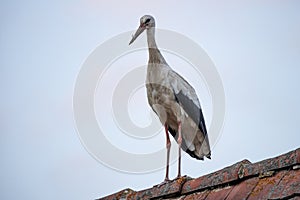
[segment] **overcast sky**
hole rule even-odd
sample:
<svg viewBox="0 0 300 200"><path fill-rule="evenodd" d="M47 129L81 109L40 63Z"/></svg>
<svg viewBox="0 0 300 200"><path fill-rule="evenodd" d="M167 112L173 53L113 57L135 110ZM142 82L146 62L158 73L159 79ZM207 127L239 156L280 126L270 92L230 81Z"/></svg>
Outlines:
<svg viewBox="0 0 300 200"><path fill-rule="evenodd" d="M184 154L182 161L182 173L195 178L225 167L245 159L255 162L285 153L299 147L300 101L300 25L300 2L295 0L245 1L188 1L177 3L173 1L98 1L94 0L36 1L22 1L13 0L0 2L0 45L1 129L0 147L1 157L0 174L1 180L0 199L93 199L113 193L126 188L138 190L150 187L161 182L165 173L163 169L148 173L137 174L122 172L122 163L119 170L113 169L95 159L81 141L74 122L73 101L73 94L76 81L83 64L93 51L111 38L127 31L134 31L139 23L139 18L146 13L155 16L157 28L171 30L186 36L201 46L213 62L222 80L226 99L226 116L219 140L214 142L212 152L212 160L197 161ZM116 128L118 124L108 123L104 131L113 145L119 145L123 151L143 154L164 148L165 137L162 131L153 138L155 145L151 146L143 145L146 139L137 139L132 143L128 143L124 134ZM151 117L151 111L146 102L144 89L140 88L134 95L128 109L130 119L136 124L146 125ZM201 101L209 125L212 113L210 100L195 79L186 70L180 71L180 58L164 52L165 59L174 65L175 69L193 84ZM138 60L141 65L147 63L147 52L143 51L139 53L128 55L127 60ZM103 113L108 119L112 117L111 110L103 110L95 102L96 114ZM95 100L107 99L106 89L96 91ZM176 161L170 168L171 179L177 175ZM122 60L113 64L112 70L122 66ZM114 157L109 151L102 151L107 155ZM129 99L119 99L120 104ZM103 123L99 115L98 122Z"/></svg>

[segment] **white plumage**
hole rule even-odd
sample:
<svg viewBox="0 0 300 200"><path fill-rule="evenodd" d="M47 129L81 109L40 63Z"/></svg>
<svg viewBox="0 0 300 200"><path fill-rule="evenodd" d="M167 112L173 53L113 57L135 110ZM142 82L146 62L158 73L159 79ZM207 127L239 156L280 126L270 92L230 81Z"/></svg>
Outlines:
<svg viewBox="0 0 300 200"><path fill-rule="evenodd" d="M168 132L175 138L179 146L178 173L178 177L182 177L180 172L181 164L180 160L181 154L181 148L191 156L197 159L203 160L204 156L210 159L211 152L204 119L199 101L195 91L191 85L182 77L170 68L157 47L155 40L155 21L153 17L149 15L145 15L140 20L140 25L138 29L129 44L131 44L145 29L147 33L147 39L149 51L149 58L147 71L146 84L148 101L151 107L158 116L162 124L165 126L167 142L167 160L165 181L169 180L168 174L169 170L169 159L170 145L171 145Z"/></svg>

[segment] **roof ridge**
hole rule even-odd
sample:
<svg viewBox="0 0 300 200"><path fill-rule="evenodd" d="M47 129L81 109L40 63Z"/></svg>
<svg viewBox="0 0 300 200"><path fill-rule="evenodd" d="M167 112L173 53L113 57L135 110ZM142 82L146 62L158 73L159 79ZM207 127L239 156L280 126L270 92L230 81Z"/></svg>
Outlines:
<svg viewBox="0 0 300 200"><path fill-rule="evenodd" d="M196 197L200 199L206 199L206 196L211 195L214 193L223 193L224 200L227 195L229 199L235 195L240 195L244 193L239 193L240 187L248 190L245 192L243 198L246 199L252 195L261 195L260 191L268 191L270 196L265 196L263 197L285 198L292 195L300 195L300 171L300 147L294 150L278 156L253 163L246 159L209 174L192 179L186 176L180 179L176 179L160 186L154 186L151 188L139 191L134 191L130 189L126 189L119 192L100 199L146 199L167 198L176 196L178 197L184 195L188 196L196 193L202 197L198 196ZM294 191L287 187L285 184L290 185L291 188L299 188ZM265 185L265 188L260 185L259 184ZM271 183L272 188L269 187Z"/></svg>

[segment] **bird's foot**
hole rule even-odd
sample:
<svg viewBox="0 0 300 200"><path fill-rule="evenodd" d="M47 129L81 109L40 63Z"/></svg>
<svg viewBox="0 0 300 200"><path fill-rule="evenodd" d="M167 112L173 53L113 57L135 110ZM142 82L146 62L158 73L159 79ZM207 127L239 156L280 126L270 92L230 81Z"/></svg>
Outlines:
<svg viewBox="0 0 300 200"><path fill-rule="evenodd" d="M192 178L186 175L183 176L179 175L173 180L175 180L179 183L183 183L187 181L192 179Z"/></svg>

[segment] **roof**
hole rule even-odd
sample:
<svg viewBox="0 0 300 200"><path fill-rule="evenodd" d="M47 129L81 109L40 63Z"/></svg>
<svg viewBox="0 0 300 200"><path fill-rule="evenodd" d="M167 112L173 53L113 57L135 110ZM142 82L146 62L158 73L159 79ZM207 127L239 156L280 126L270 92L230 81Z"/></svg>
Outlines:
<svg viewBox="0 0 300 200"><path fill-rule="evenodd" d="M282 155L255 163L252 163L248 160L244 160L225 168L207 175L202 176L194 179L187 177L175 180L163 185L154 187L139 191L135 191L131 189L125 189L114 194L99 199L107 200L124 199L170 199L191 200L195 199L200 200L218 200L245 199L249 200L266 199L287 199L300 200L300 148Z"/></svg>

